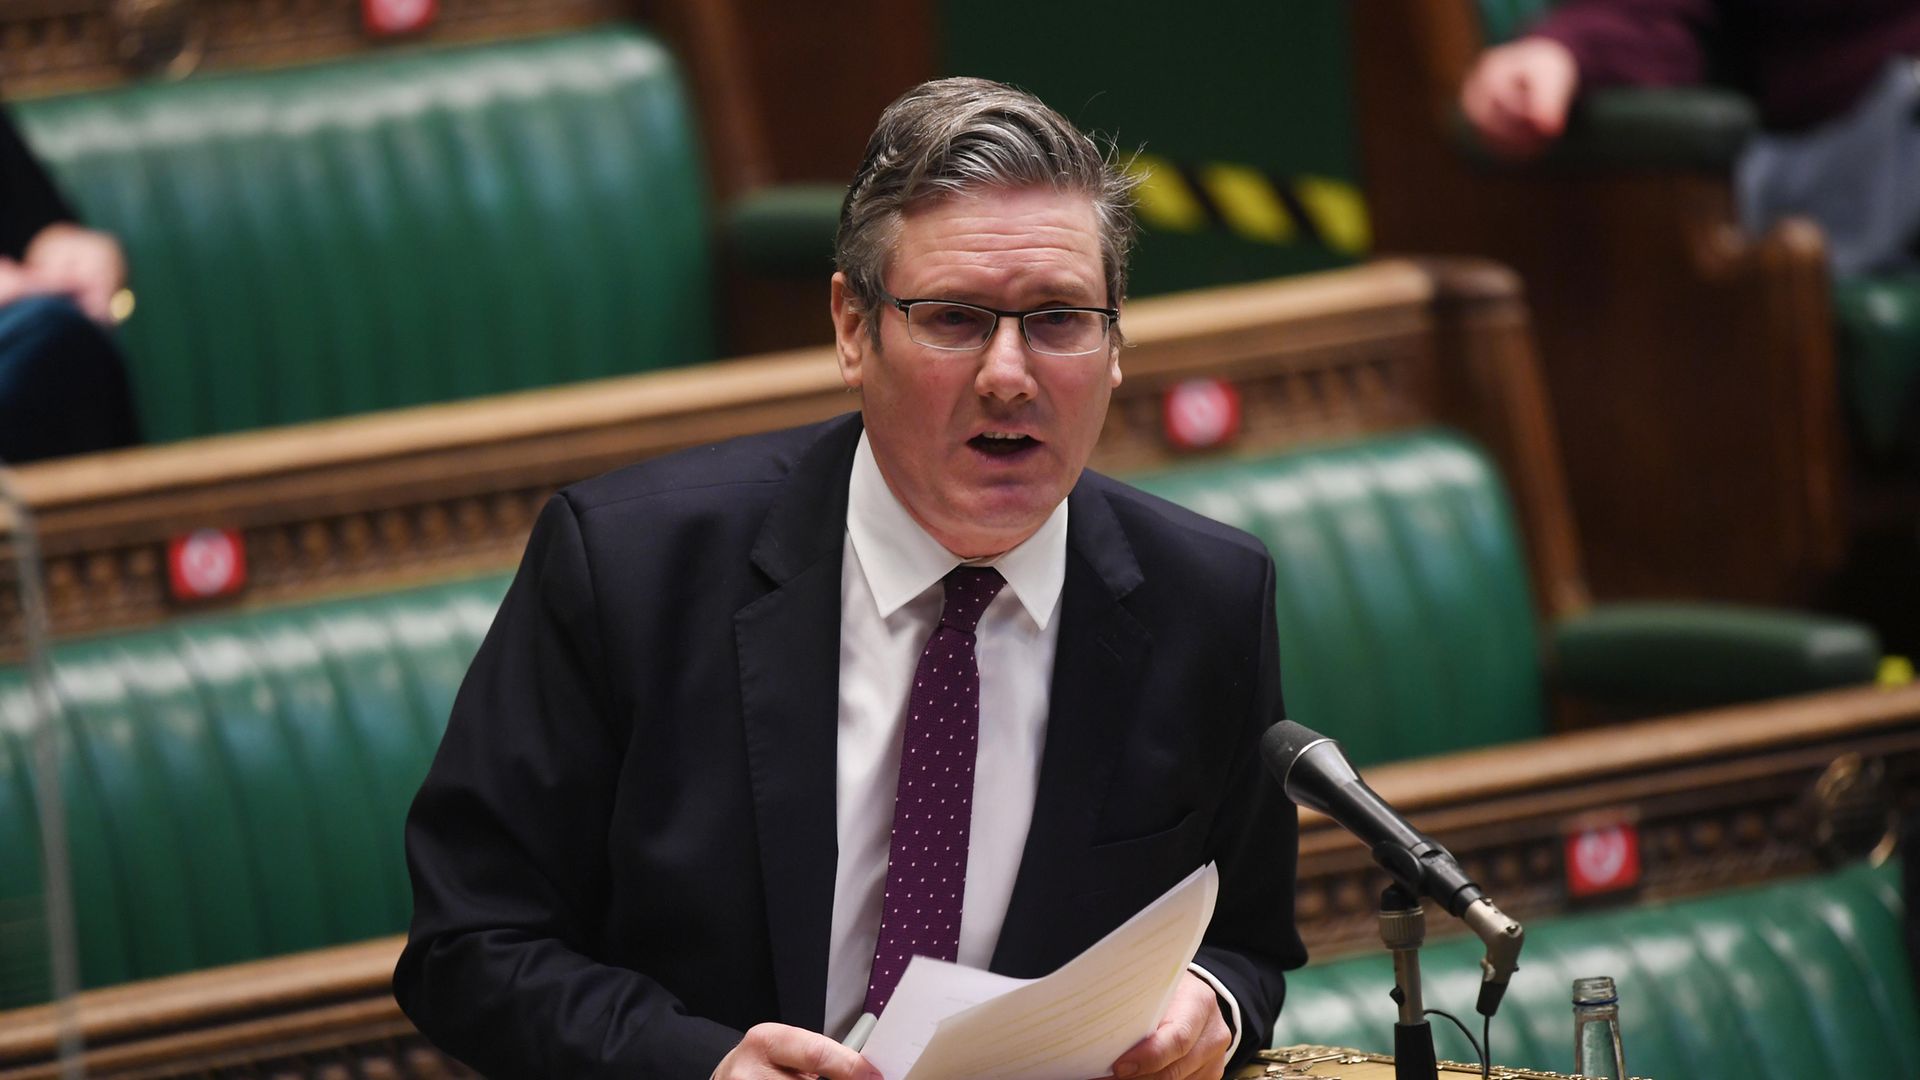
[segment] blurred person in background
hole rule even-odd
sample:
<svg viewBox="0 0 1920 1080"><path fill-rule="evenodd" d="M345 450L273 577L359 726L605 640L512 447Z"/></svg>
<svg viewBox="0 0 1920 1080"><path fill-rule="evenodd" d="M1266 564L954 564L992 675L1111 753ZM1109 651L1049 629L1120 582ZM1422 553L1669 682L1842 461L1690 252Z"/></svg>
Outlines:
<svg viewBox="0 0 1920 1080"><path fill-rule="evenodd" d="M1737 168L1736 186L1744 225L1757 233L1789 214L1812 217L1827 231L1830 263L1840 275L1920 268L1920 111L1920 4L1910 0L1565 0L1515 41L1485 50L1462 85L1460 106L1486 147L1502 156L1521 160L1544 153L1565 130L1570 107L1582 91L1604 87L1721 84L1742 90L1755 100L1764 132L1750 141Z"/></svg>
<svg viewBox="0 0 1920 1080"><path fill-rule="evenodd" d="M12 464L127 445L139 441L124 366L107 329L114 323L114 299L126 283L126 262L114 237L81 226L4 112L0 108L0 463Z"/></svg>

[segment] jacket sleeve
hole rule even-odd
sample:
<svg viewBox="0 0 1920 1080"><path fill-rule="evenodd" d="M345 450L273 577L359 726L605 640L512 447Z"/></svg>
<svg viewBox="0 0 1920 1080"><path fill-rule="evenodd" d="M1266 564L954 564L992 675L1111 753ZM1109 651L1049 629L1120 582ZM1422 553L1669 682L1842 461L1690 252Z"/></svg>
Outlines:
<svg viewBox="0 0 1920 1080"><path fill-rule="evenodd" d="M1720 28L1715 0L1568 0L1551 10L1528 34L1560 42L1574 55L1582 88L1613 86L1691 86L1708 81L1708 41Z"/></svg>
<svg viewBox="0 0 1920 1080"><path fill-rule="evenodd" d="M708 1076L742 1033L687 1013L673 994L643 974L595 961L592 938L604 919L609 876L605 853L623 741L612 716L591 572L574 509L563 494L549 502L534 528L522 565L460 689L443 741L408 815L404 836L415 904L409 939L395 972L395 994L405 1012L433 1043L490 1077Z"/></svg>
<svg viewBox="0 0 1920 1080"><path fill-rule="evenodd" d="M1304 964L1307 955L1294 923L1294 897L1298 842L1297 810L1267 773L1260 756L1259 741L1266 729L1283 718L1275 610L1275 572L1271 558L1263 560L1258 629L1247 636L1258 643L1250 660L1257 673L1237 750L1225 781L1227 789L1208 842L1222 877L1214 915L1195 960L1231 992L1240 1008L1241 1037L1229 1071L1247 1063L1257 1051L1268 1046L1285 994L1284 971Z"/></svg>

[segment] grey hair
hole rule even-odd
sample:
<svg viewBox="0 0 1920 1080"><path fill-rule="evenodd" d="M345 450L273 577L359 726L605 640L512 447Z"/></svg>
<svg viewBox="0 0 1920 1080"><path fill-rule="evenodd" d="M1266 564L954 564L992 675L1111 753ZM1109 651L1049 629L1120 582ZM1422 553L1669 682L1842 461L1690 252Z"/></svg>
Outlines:
<svg viewBox="0 0 1920 1080"><path fill-rule="evenodd" d="M883 112L841 207L834 260L863 308L871 312L879 300L880 281L894 252L901 216L909 209L964 193L1043 185L1089 196L1097 217L1109 306L1117 306L1124 300L1129 256L1136 232L1132 210L1137 180L1067 119L1029 93L995 81L967 76L928 81L904 94ZM870 322L871 332L878 343L878 322Z"/></svg>

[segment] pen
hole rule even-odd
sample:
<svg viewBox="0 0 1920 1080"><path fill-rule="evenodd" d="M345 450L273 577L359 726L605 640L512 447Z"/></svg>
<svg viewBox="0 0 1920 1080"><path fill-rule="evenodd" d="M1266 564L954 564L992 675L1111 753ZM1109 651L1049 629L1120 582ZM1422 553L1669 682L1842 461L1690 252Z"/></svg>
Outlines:
<svg viewBox="0 0 1920 1080"><path fill-rule="evenodd" d="M872 1013L863 1013L855 1023L847 1035L842 1041L845 1046L858 1052L862 1050L873 1029L877 1022L877 1016Z"/></svg>

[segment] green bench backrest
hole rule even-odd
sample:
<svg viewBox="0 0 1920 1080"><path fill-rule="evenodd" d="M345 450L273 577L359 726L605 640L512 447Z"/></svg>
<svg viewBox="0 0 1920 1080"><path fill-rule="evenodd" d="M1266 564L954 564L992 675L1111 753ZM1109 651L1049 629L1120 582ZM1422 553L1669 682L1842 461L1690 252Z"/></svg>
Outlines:
<svg viewBox="0 0 1920 1080"><path fill-rule="evenodd" d="M1903 938L1902 906L1895 867L1859 865L1826 875L1682 902L1563 917L1528 926L1521 964L1493 1026L1494 1059L1501 1064L1564 1072L1572 1067L1571 983L1577 976L1612 975L1620 988L1623 1039L1629 1071L1640 1076L1694 1080L1796 1080L1807 1077L1920 1077L1920 1018ZM1273 1044L1322 1043L1391 1053L1396 1010L1388 995L1394 979L1385 951L1312 966L1292 974ZM1476 938L1457 937L1427 946L1422 952L1425 1004L1474 1022L1481 948ZM1444 1059L1475 1060L1452 1024L1434 1016L1435 1047Z"/></svg>
<svg viewBox="0 0 1920 1080"><path fill-rule="evenodd" d="M671 57L653 37L634 29L614 29L480 47L399 51L305 68L217 76L33 101L13 107L24 132L88 223L121 236L139 306L122 333L146 437L165 440L478 395L710 359L714 355L708 224L691 108Z"/></svg>
<svg viewBox="0 0 1920 1080"><path fill-rule="evenodd" d="M1511 40L1553 6L1556 0L1478 0L1485 42L1492 44Z"/></svg>
<svg viewBox="0 0 1920 1080"><path fill-rule="evenodd" d="M411 904L399 826L437 744L459 682L507 587L498 577L383 596L203 620L60 648L54 669L70 747L63 776L83 985L94 987L395 933L406 926ZM47 992L44 926L22 672L0 670L0 1008L43 1000Z"/></svg>
<svg viewBox="0 0 1920 1080"><path fill-rule="evenodd" d="M1368 764L1544 735L1540 658L1521 542L1498 471L1482 452L1458 436L1423 432L1295 453L1256 462L1221 462L1133 479L1142 487L1258 536L1275 556L1283 686L1289 716L1338 740L1356 762Z"/></svg>

